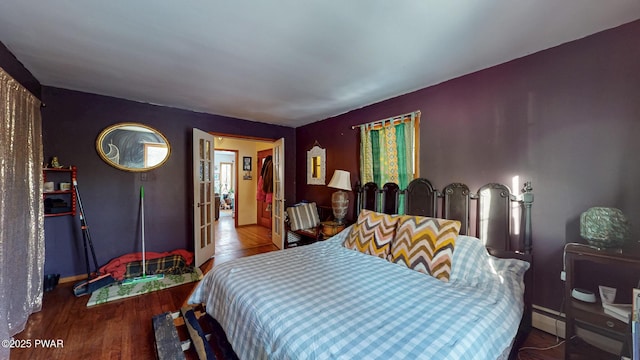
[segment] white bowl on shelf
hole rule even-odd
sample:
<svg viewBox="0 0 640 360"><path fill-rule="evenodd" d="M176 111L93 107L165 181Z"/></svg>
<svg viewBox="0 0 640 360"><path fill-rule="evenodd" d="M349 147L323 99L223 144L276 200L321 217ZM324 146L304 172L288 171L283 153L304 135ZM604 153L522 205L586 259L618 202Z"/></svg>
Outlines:
<svg viewBox="0 0 640 360"><path fill-rule="evenodd" d="M589 303L595 303L596 301L596 297L594 293L588 290L578 288L574 288L572 291L572 297L578 300Z"/></svg>

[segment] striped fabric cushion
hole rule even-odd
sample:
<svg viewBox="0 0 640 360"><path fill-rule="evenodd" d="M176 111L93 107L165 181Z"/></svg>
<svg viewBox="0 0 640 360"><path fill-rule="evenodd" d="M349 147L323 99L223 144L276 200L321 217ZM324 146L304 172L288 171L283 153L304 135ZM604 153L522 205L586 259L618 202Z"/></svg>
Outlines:
<svg viewBox="0 0 640 360"><path fill-rule="evenodd" d="M364 209L360 213L357 222L353 227L349 235L345 240L343 247L359 251L363 253L387 259L390 252L390 244L394 237L396 232L397 221L399 217L376 212Z"/></svg>
<svg viewBox="0 0 640 360"><path fill-rule="evenodd" d="M290 223L290 227L292 231L297 231L297 230L314 228L320 224L320 221L315 201L311 203L305 203L294 206L287 208L287 212L289 219Z"/></svg>
<svg viewBox="0 0 640 360"><path fill-rule="evenodd" d="M449 281L455 241L461 225L460 221L414 216L402 216L398 221L395 238L391 245L390 261L396 263L404 265L414 270L425 273L445 282Z"/></svg>

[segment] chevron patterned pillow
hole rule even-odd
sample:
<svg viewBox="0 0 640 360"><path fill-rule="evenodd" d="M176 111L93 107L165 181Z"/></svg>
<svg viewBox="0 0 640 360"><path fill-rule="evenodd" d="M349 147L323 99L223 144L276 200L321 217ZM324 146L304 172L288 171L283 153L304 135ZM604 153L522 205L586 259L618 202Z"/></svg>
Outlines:
<svg viewBox="0 0 640 360"><path fill-rule="evenodd" d="M343 245L344 247L362 252L363 253L387 259L390 252L390 244L394 237L396 232L396 225L399 217L396 215L389 215L364 209L360 213L357 221Z"/></svg>
<svg viewBox="0 0 640 360"><path fill-rule="evenodd" d="M414 270L428 274L444 282L448 282L451 274L451 266L455 242L461 225L460 221L414 216L402 216L398 221L395 239L391 242L390 261L396 263L404 265Z"/></svg>

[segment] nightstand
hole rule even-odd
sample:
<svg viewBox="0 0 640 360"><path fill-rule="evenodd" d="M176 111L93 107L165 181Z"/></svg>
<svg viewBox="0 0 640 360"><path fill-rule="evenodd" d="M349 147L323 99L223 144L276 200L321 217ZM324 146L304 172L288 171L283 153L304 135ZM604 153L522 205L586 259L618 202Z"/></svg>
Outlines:
<svg viewBox="0 0 640 360"><path fill-rule="evenodd" d="M623 354L630 352L628 346L630 342L630 325L604 313L597 289L587 289L596 293L597 303L587 303L574 299L571 295L572 289L581 287L577 272L577 262L588 262L604 265L608 267L615 266L622 266L629 270L640 271L640 256L629 254L624 254L607 250L600 250L577 244L567 244L565 251L565 270L566 274L565 293L566 334L565 359L620 359L620 355L605 351L598 347L590 345L585 339L590 338L592 343L597 339L604 340L606 344L619 344ZM613 272L610 276L615 277L617 273ZM627 302L631 303L630 296Z"/></svg>
<svg viewBox="0 0 640 360"><path fill-rule="evenodd" d="M339 223L335 221L325 221L321 223L322 227L322 239L324 240L328 239L342 231L349 225L345 222Z"/></svg>

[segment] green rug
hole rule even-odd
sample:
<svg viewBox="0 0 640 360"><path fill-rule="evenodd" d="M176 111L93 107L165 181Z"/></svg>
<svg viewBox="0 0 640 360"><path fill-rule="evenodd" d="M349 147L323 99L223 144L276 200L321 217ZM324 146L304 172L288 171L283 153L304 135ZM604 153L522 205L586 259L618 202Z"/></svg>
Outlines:
<svg viewBox="0 0 640 360"><path fill-rule="evenodd" d="M89 307L117 300L144 294L192 282L196 282L202 279L203 275L200 269L196 267L195 272L178 275L166 275L163 279L130 284L124 284L116 283L93 292L86 306Z"/></svg>

